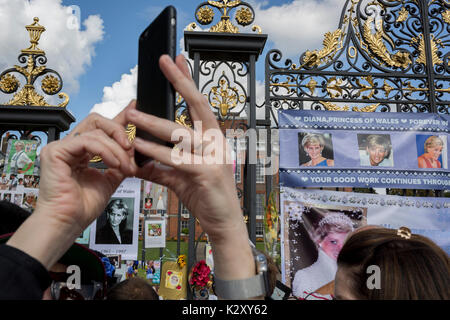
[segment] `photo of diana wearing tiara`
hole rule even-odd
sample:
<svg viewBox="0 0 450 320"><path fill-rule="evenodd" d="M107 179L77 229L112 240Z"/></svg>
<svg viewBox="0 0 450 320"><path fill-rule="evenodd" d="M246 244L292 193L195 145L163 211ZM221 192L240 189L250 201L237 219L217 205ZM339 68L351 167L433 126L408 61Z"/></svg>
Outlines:
<svg viewBox="0 0 450 320"><path fill-rule="evenodd" d="M289 215L289 253L290 261L289 270L291 286L293 295L302 299L334 280L337 268L337 258L347 236L351 232L365 223L366 208L320 208L296 201L289 204L287 210L290 210Z"/></svg>

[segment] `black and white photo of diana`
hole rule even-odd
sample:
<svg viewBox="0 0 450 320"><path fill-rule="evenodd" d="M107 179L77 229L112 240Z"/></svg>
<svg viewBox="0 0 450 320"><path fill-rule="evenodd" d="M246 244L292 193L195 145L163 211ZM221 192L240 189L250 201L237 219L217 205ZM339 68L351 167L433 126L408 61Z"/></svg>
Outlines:
<svg viewBox="0 0 450 320"><path fill-rule="evenodd" d="M97 219L97 223L95 239L95 244L110 244L114 245L123 244L132 244L133 236L134 198L112 198L105 209L101 216Z"/></svg>

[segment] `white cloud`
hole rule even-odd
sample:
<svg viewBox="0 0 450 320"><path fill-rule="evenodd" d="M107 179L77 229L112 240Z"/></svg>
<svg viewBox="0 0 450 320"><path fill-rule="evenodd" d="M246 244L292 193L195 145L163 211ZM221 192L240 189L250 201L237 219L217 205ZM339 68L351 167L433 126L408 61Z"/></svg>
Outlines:
<svg viewBox="0 0 450 320"><path fill-rule="evenodd" d="M338 27L341 12L345 3L345 0L293 0L292 2L277 6L265 7L266 2L260 3L252 3L255 13L256 18L254 24L258 25L262 28L262 32L269 35L268 40L273 44L274 48L279 49L283 54L283 58L292 57L299 57L304 51L318 49L322 48L323 35L327 32L335 31Z"/></svg>
<svg viewBox="0 0 450 320"><path fill-rule="evenodd" d="M103 90L103 95L102 102L94 105L90 112L96 112L106 117L111 119L115 117L121 110L125 108L132 99L136 99L137 85L137 66L131 69L129 74L122 74L120 81L116 82L110 87L105 87Z"/></svg>
<svg viewBox="0 0 450 320"><path fill-rule="evenodd" d="M48 60L46 66L58 72L64 81L63 91L69 93L76 93L79 88L78 78L83 74L90 65L95 52L95 47L103 38L104 33L103 26L103 20L97 15L91 15L81 23L82 28L73 25L80 11L78 7L63 6L61 0L0 0L0 53L0 70L2 71L15 65L21 65L17 59L21 50L30 47L29 35L24 26L33 24L33 18L38 16L40 25L44 26L46 30L41 36L38 47L45 51ZM24 80L20 79L23 85Z"/></svg>
<svg viewBox="0 0 450 320"><path fill-rule="evenodd" d="M90 112L97 112L103 116L111 119L115 117L119 112L125 108L132 99L136 99L137 85L137 70L138 66L136 66L130 70L130 73L122 75L120 81L115 82L111 87L104 87L102 102L95 104ZM257 104L261 106L264 102L264 83L261 81L256 81L256 86ZM265 118L265 106L261 108L257 108L256 116L258 120ZM200 87L203 87L207 79L201 78ZM246 79L238 77L237 82L246 83ZM243 109L241 116L246 118L246 111Z"/></svg>

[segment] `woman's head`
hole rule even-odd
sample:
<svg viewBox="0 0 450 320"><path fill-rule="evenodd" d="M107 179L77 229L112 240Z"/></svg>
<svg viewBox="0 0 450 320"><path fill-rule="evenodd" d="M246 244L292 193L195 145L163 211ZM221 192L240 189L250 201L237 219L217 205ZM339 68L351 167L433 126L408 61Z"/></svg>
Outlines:
<svg viewBox="0 0 450 320"><path fill-rule="evenodd" d="M133 277L135 278L130 278L115 285L109 290L106 296L106 300L158 300L159 298L154 288L150 285L148 281L138 277Z"/></svg>
<svg viewBox="0 0 450 320"><path fill-rule="evenodd" d="M28 192L25 197L25 201L26 203L31 204L35 201L36 195L32 192Z"/></svg>
<svg viewBox="0 0 450 320"><path fill-rule="evenodd" d="M400 235L397 230L378 227L374 227L356 231L349 236L341 250L337 261L338 265L338 270L335 281L335 293L337 298L350 299L378 299L382 300L401 299L450 299L450 265L448 255L438 246L426 237L414 234L409 237ZM372 274L369 270L375 266L379 272L379 288L369 286L369 278Z"/></svg>
<svg viewBox="0 0 450 320"><path fill-rule="evenodd" d="M325 145L325 141L322 135L318 134L306 134L302 140L302 146L305 151L311 159L315 158L320 157Z"/></svg>
<svg viewBox="0 0 450 320"><path fill-rule="evenodd" d="M16 149L17 150L23 150L24 148L24 144L23 142L19 140L20 141L16 141L14 145Z"/></svg>
<svg viewBox="0 0 450 320"><path fill-rule="evenodd" d="M116 227L120 226L122 222L127 220L126 219L128 214L128 207L125 202L121 199L116 199L111 201L108 205L105 210L107 215L107 218L109 222L112 227Z"/></svg>
<svg viewBox="0 0 450 320"><path fill-rule="evenodd" d="M384 159L389 157L391 150L391 144L389 140L386 135L369 135L366 140L366 150L369 156L370 162L373 167L379 165Z"/></svg>
<svg viewBox="0 0 450 320"><path fill-rule="evenodd" d="M442 139L437 136L429 136L431 137L427 138L424 144L424 149L425 153L427 153L431 154L434 159L437 160L441 154L444 144L442 140Z"/></svg>
<svg viewBox="0 0 450 320"><path fill-rule="evenodd" d="M343 213L336 212L338 213L330 213L320 220L318 228L314 232L313 240L317 243L320 248L330 257L335 260L336 260L343 245L348 233L353 231L353 224L352 220Z"/></svg>

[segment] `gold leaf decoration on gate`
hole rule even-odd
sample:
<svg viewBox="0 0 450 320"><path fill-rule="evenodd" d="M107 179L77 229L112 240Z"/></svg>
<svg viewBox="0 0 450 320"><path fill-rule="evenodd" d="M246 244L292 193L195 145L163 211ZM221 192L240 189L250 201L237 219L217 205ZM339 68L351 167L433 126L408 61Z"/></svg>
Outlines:
<svg viewBox="0 0 450 320"><path fill-rule="evenodd" d="M302 62L302 65L297 68L295 64L292 65L292 69L297 70L302 68L305 66L312 67L316 67L328 62L332 60L335 55L343 46L342 40L344 35L341 29L337 29L336 31L332 32L327 32L324 37L323 44L323 48L320 50L306 51L305 55Z"/></svg>
<svg viewBox="0 0 450 320"><path fill-rule="evenodd" d="M363 35L366 43L361 43L363 50L366 44L368 49L380 60L386 65L392 67L399 67L405 69L411 64L411 60L408 53L399 51L392 55L389 52L382 39L388 36L383 31L381 19L375 23L376 27L376 32L372 33L371 29L371 25L374 21L374 17L369 17L365 23L363 29L364 30Z"/></svg>

